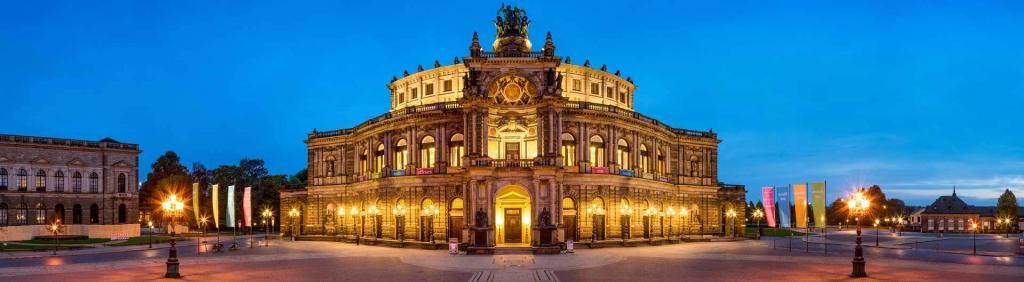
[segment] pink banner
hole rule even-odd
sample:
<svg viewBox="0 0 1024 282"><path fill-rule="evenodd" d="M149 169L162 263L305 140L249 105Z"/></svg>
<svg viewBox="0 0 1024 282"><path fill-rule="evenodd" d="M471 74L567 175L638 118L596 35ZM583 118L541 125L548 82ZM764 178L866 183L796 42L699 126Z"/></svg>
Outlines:
<svg viewBox="0 0 1024 282"><path fill-rule="evenodd" d="M251 227L251 187L245 187L243 195L243 205L244 221L245 227Z"/></svg>
<svg viewBox="0 0 1024 282"><path fill-rule="evenodd" d="M597 174L608 174L610 173L610 169L607 167L592 167L591 170L592 173Z"/></svg>
<svg viewBox="0 0 1024 282"><path fill-rule="evenodd" d="M765 217L769 227L776 227L775 214L775 195L773 187L763 187L762 192L764 211Z"/></svg>
<svg viewBox="0 0 1024 282"><path fill-rule="evenodd" d="M432 168L417 168L416 170L416 174L419 175L425 175L434 174L434 169Z"/></svg>

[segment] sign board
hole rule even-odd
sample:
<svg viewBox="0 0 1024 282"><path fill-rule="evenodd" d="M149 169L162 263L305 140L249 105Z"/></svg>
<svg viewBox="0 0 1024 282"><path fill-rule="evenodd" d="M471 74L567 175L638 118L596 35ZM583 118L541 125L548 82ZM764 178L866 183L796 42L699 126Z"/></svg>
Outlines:
<svg viewBox="0 0 1024 282"><path fill-rule="evenodd" d="M453 255L457 255L458 253L458 239L456 238L449 238L448 242L449 248L449 254Z"/></svg>
<svg viewBox="0 0 1024 282"><path fill-rule="evenodd" d="M427 175L434 174L434 169L430 168L417 168L416 170L416 174L419 175Z"/></svg>
<svg viewBox="0 0 1024 282"><path fill-rule="evenodd" d="M619 170L619 174L623 176L635 177L635 172L631 170Z"/></svg>
<svg viewBox="0 0 1024 282"><path fill-rule="evenodd" d="M572 240L567 240L566 243L566 249L567 253L574 253L574 244Z"/></svg>
<svg viewBox="0 0 1024 282"><path fill-rule="evenodd" d="M391 170L389 174L389 176L404 176L405 174L405 170Z"/></svg>
<svg viewBox="0 0 1024 282"><path fill-rule="evenodd" d="M592 173L597 174L608 174L610 173L610 169L607 167L592 167L591 170Z"/></svg>

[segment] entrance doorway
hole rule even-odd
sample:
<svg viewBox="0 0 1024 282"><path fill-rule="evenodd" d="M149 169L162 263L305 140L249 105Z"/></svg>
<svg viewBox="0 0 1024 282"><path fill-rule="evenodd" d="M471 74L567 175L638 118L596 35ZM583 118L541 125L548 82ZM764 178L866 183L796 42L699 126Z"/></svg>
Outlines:
<svg viewBox="0 0 1024 282"><path fill-rule="evenodd" d="M520 143L516 142L508 142L506 143L505 144L505 153L506 159L512 160L516 160L520 159L520 146L519 148Z"/></svg>
<svg viewBox="0 0 1024 282"><path fill-rule="evenodd" d="M505 218L504 222L506 223L505 234L505 243L522 243L522 219L521 208L509 208L504 210Z"/></svg>
<svg viewBox="0 0 1024 282"><path fill-rule="evenodd" d="M521 186L511 185L503 188L498 191L495 203L495 221L496 225L495 236L495 242L498 244L523 244L531 242L530 227L531 221L530 196L527 190Z"/></svg>

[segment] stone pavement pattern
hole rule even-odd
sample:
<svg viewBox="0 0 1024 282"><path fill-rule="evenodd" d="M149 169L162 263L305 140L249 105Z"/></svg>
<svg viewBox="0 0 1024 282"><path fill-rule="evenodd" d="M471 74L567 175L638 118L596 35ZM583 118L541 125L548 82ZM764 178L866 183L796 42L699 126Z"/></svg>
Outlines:
<svg viewBox="0 0 1024 282"><path fill-rule="evenodd" d="M743 242L693 243L668 246L580 250L574 255L544 255L452 256L443 251L385 248L326 242L274 242L270 248L244 249L232 252L197 256L193 253L182 252L182 273L187 281L546 281L649 281L780 280L791 281L849 280L850 261L849 252L842 250L831 254L792 252L772 249L763 242L747 241ZM127 252L106 256L92 255L23 259L0 259L0 281L141 281L156 280L162 277L166 250L149 250L137 253ZM927 256L952 256L934 258L930 260L878 258L889 252L902 252L906 250L871 249L868 253L868 270L872 280L937 281L1024 281L1024 257L975 257L935 253Z"/></svg>

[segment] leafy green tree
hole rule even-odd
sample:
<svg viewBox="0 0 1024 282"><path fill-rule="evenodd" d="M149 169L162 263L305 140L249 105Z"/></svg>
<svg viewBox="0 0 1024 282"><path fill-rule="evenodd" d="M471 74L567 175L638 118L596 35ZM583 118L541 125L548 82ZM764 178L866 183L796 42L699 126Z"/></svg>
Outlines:
<svg viewBox="0 0 1024 282"><path fill-rule="evenodd" d="M299 171L294 175L289 178L289 183L290 187L295 188L303 188L307 186L308 172L307 168L303 168L303 169Z"/></svg>
<svg viewBox="0 0 1024 282"><path fill-rule="evenodd" d="M161 198L169 194L168 191L162 191L160 185L156 185L163 179L175 176L181 176L188 177L189 173L185 167L181 165L179 156L174 151L168 151L159 157L155 162L151 164L151 172L148 173L146 179L141 188L139 194L139 205L141 211L152 211L160 205Z"/></svg>
<svg viewBox="0 0 1024 282"><path fill-rule="evenodd" d="M1018 223L1019 206L1015 196L1009 189L1006 189L1003 194L999 197L997 205L997 209L996 213L998 218L1010 218L1012 223ZM1011 228L1016 228L1016 224L1012 224L1015 225Z"/></svg>

